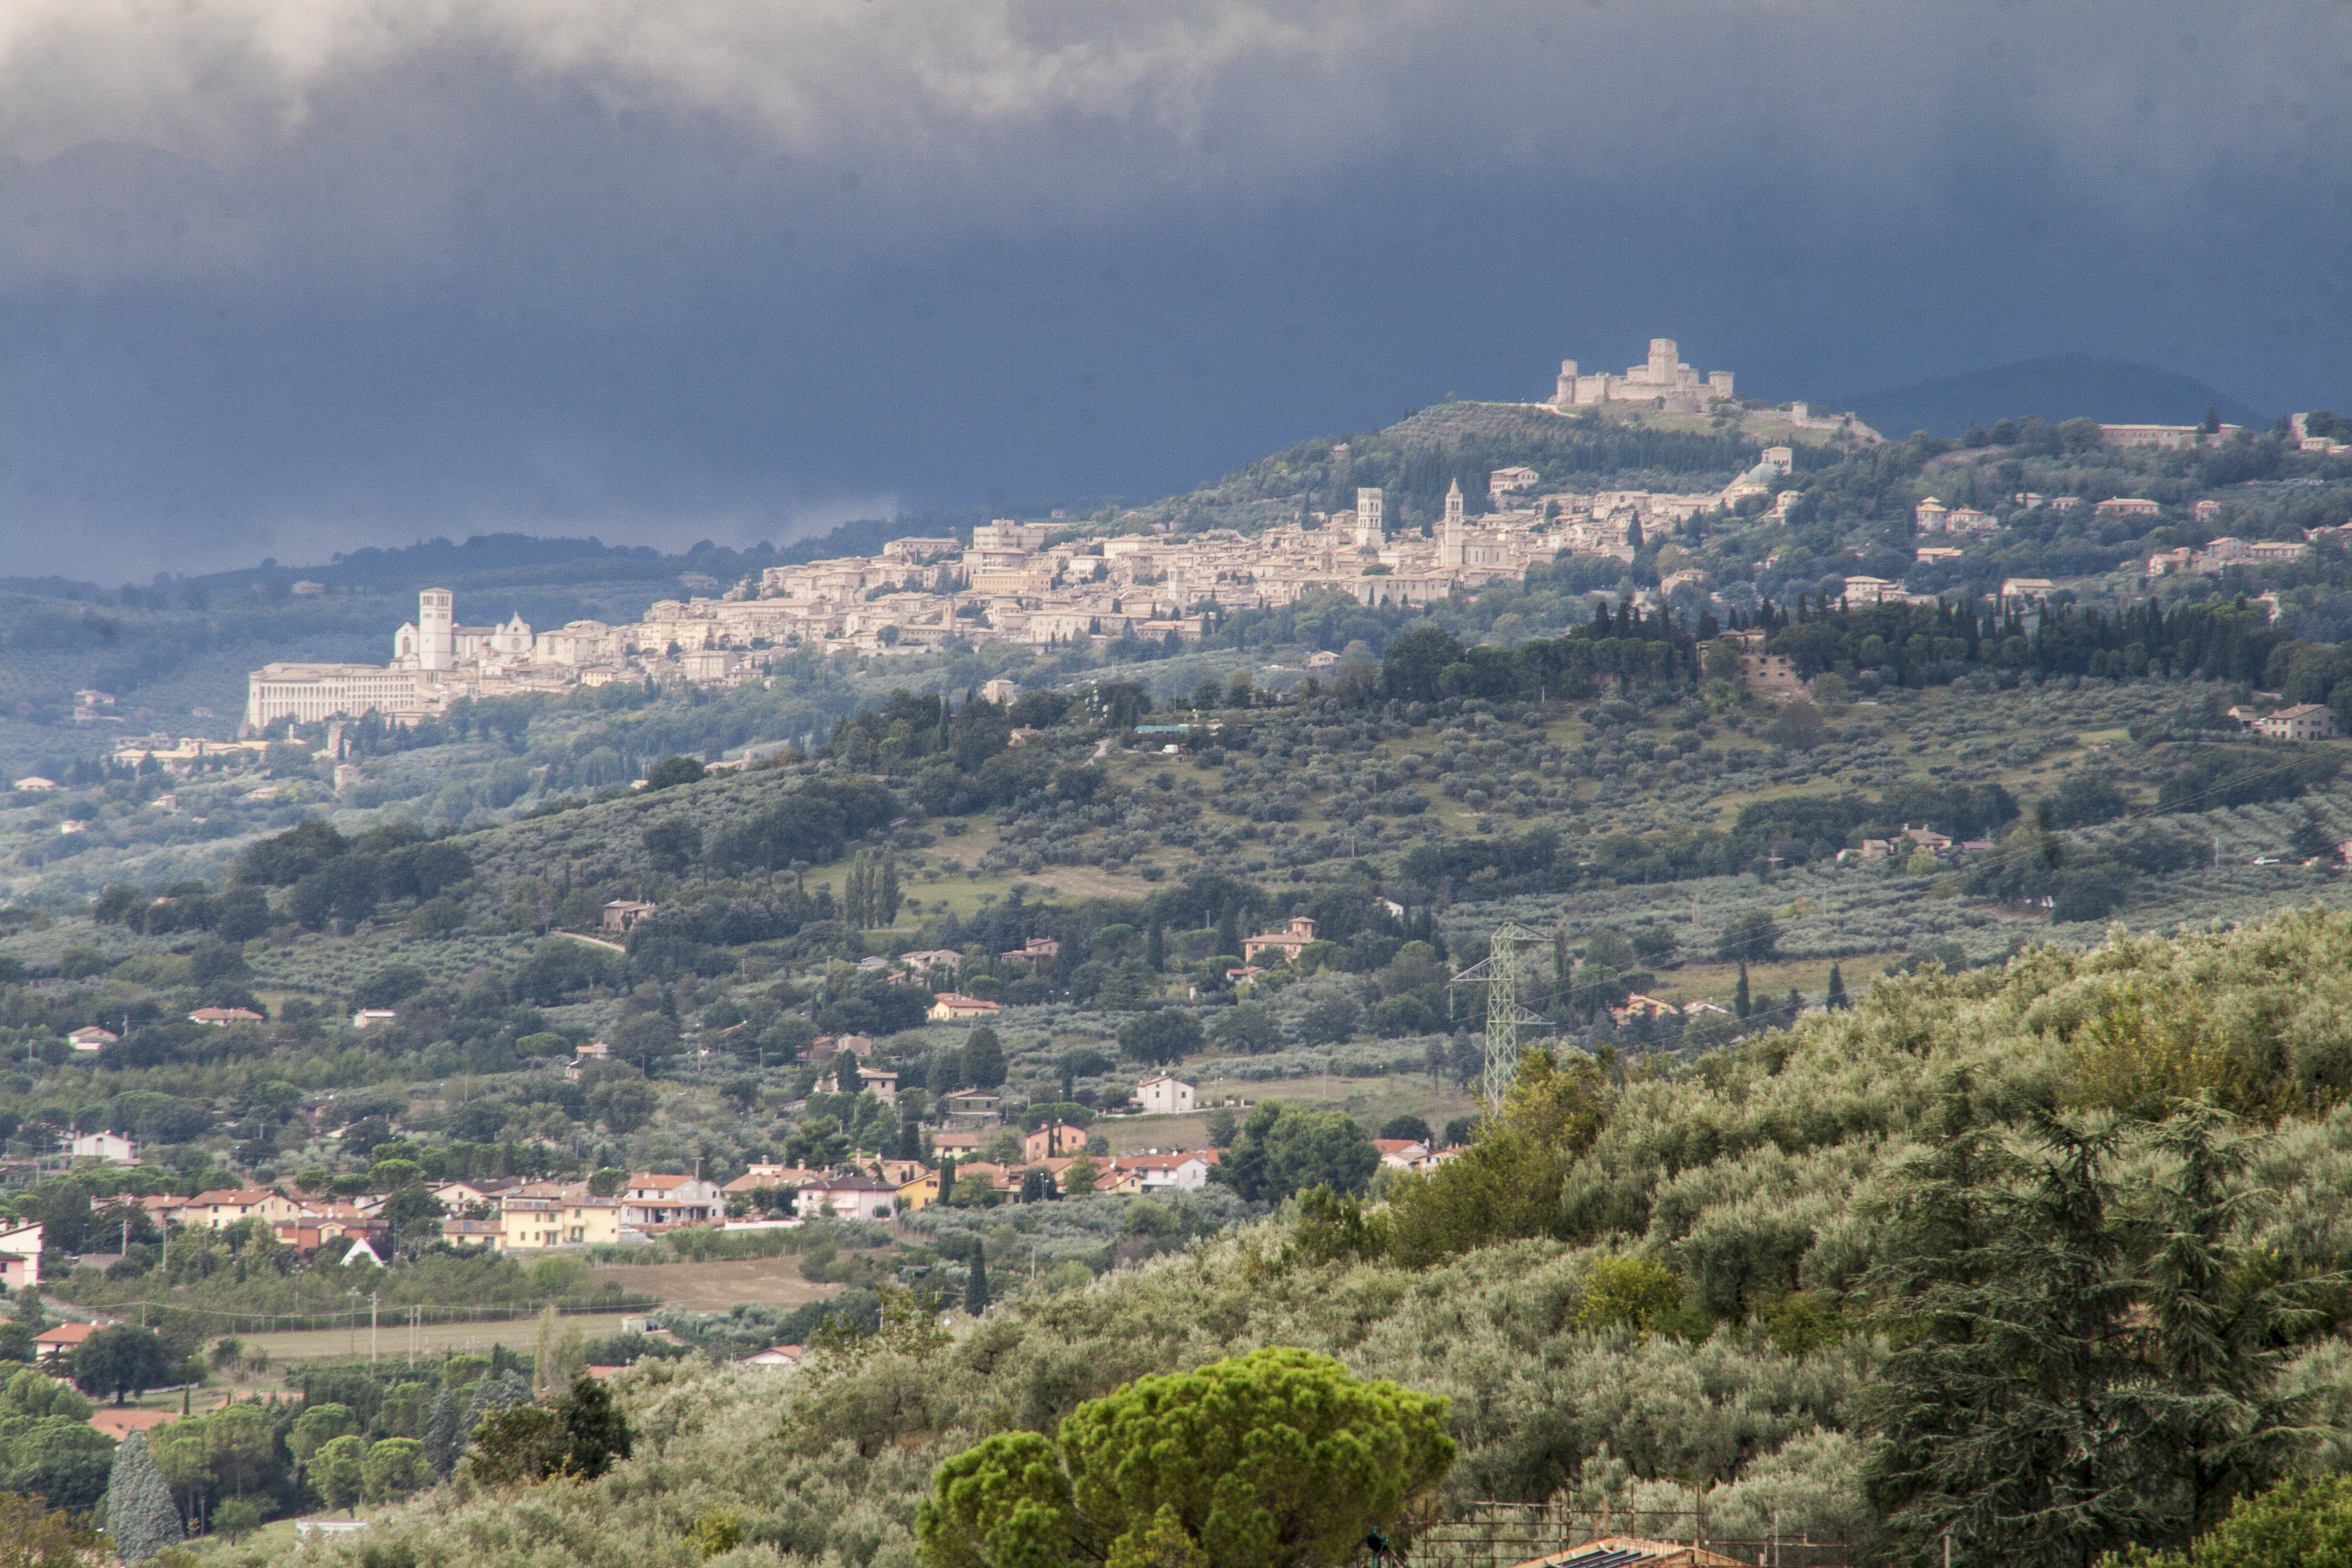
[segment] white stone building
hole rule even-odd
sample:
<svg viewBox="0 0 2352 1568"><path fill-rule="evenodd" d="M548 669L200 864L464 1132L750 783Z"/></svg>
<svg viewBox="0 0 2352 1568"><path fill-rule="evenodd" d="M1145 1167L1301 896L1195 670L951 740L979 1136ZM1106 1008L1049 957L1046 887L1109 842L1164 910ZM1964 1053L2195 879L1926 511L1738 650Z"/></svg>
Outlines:
<svg viewBox="0 0 2352 1568"><path fill-rule="evenodd" d="M1698 412L1734 396L1734 374L1728 371L1705 373L1681 362L1674 339L1651 339L1647 359L1619 375L1604 374L1581 374L1574 360L1563 360L1551 403L1555 407L1587 406L1613 402L1657 401L1666 412Z"/></svg>
<svg viewBox="0 0 2352 1568"><path fill-rule="evenodd" d="M1146 1113L1160 1114L1180 1114L1192 1111L1195 1104L1195 1088L1170 1075L1161 1074L1139 1084L1134 1097Z"/></svg>

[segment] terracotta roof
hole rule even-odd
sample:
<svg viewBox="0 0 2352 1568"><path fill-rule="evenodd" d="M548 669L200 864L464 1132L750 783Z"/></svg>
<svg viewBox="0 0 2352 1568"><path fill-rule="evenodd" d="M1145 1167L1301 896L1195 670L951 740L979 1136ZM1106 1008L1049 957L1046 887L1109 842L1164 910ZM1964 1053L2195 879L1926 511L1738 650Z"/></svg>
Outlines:
<svg viewBox="0 0 2352 1568"><path fill-rule="evenodd" d="M1218 1163L1222 1152L1213 1149L1158 1154L1121 1154L1110 1157L1108 1163L1113 1168L1129 1170L1172 1170L1189 1162L1197 1161L1211 1166Z"/></svg>
<svg viewBox="0 0 2352 1568"><path fill-rule="evenodd" d="M79 1345L96 1331L96 1326L90 1323L75 1321L58 1324L34 1336L34 1342L37 1344L66 1346Z"/></svg>
<svg viewBox="0 0 2352 1568"><path fill-rule="evenodd" d="M798 1186L820 1178L821 1173L797 1167L769 1166L762 1168L757 1167L724 1184L721 1190L730 1195L765 1189L776 1189Z"/></svg>

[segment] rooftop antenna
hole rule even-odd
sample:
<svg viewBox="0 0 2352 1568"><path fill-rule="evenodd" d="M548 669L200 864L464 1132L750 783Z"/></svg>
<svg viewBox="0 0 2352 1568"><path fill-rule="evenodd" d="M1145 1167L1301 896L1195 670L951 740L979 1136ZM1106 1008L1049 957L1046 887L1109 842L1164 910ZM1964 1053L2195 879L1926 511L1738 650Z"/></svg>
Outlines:
<svg viewBox="0 0 2352 1568"><path fill-rule="evenodd" d="M1524 1025L1549 1031L1550 1021L1518 1005L1521 948L1549 944L1550 938L1516 922L1507 921L1492 933L1487 958L1452 976L1451 986L1484 985L1486 989L1486 1025L1481 1096L1487 1116L1497 1116L1517 1072L1520 1058L1519 1031Z"/></svg>

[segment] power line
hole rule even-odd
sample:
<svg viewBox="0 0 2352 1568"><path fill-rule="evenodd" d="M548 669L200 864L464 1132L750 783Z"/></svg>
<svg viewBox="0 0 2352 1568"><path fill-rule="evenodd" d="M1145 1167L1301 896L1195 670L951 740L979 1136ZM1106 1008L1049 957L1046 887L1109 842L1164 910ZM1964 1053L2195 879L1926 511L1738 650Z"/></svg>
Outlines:
<svg viewBox="0 0 2352 1568"><path fill-rule="evenodd" d="M1522 1008L1518 1003L1518 952L1523 946L1549 945L1551 938L1516 922L1506 921L1490 938L1488 957L1453 976L1449 985L1484 985L1486 989L1486 1042L1481 1092L1488 1116L1498 1115L1520 1062L1518 1030L1523 1024L1549 1029L1549 1020Z"/></svg>

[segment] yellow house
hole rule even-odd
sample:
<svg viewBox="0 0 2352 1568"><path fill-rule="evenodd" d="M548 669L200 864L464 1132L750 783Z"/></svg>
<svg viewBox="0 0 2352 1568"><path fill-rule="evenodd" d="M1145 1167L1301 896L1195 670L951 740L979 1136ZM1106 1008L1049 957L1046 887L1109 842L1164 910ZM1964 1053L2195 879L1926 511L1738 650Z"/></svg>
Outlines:
<svg viewBox="0 0 2352 1568"><path fill-rule="evenodd" d="M898 1186L896 1196L898 1212L902 1214L919 1210L939 1201L940 1196L940 1176L936 1170L924 1170Z"/></svg>
<svg viewBox="0 0 2352 1568"><path fill-rule="evenodd" d="M500 1251L517 1251L558 1247L617 1245L620 1239L621 1206L619 1198L591 1196L584 1183L557 1184L534 1184L507 1194L501 1201L500 1233L495 1244Z"/></svg>
<svg viewBox="0 0 2352 1568"><path fill-rule="evenodd" d="M272 1224L294 1218L304 1206L271 1189L212 1189L185 1201L179 1216L183 1225L220 1230L245 1218L257 1217Z"/></svg>

